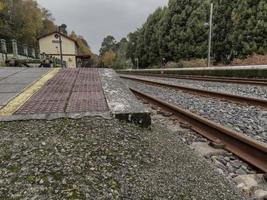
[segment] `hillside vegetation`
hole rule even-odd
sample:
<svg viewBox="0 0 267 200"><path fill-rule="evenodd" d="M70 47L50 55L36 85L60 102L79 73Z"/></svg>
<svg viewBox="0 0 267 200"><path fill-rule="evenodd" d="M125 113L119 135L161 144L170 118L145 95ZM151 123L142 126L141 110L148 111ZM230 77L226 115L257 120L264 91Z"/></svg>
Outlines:
<svg viewBox="0 0 267 200"><path fill-rule="evenodd" d="M163 57L169 61L176 61L207 57L208 27L204 26L205 22L208 22L209 17L210 1L206 0L178 0L170 0L168 7L158 9L152 14L148 18L144 25L135 32L129 34L129 43L128 54L134 62L134 58L138 57L140 61L141 66L146 67L160 62ZM214 6L214 13L212 45L212 56L215 63L222 63L229 64L234 58L245 58L249 55L256 54L267 54L267 1L263 0L213 0Z"/></svg>
<svg viewBox="0 0 267 200"><path fill-rule="evenodd" d="M172 62L177 63L207 58L209 25L210 3L214 3L213 25L212 38L212 56L213 64L219 64L242 63L241 61L255 54L259 56L267 54L267 0L173 0L169 0L168 6L163 8L159 8L149 16L144 25L128 35L126 52L124 60L130 59L133 65L145 68L161 65L163 58L168 62ZM116 54L116 50L121 48L111 48ZM116 62L117 56L113 64L117 68Z"/></svg>
<svg viewBox="0 0 267 200"><path fill-rule="evenodd" d="M55 20L51 12L45 8L41 7L35 0L12 0L14 1L6 0L0 0L0 39L6 39L8 42L12 39L16 39L20 43L21 43L36 47L38 46L37 41L38 37L54 31L58 30L58 25L55 24ZM69 36L76 40L79 45L79 54L91 54L90 48L86 40L81 36L76 35L73 31ZM67 30L62 30L62 33L68 35Z"/></svg>

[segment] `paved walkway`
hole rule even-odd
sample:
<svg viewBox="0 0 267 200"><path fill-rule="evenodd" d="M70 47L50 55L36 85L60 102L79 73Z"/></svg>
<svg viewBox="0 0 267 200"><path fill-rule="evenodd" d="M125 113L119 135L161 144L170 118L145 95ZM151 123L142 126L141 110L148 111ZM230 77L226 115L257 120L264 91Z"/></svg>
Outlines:
<svg viewBox="0 0 267 200"><path fill-rule="evenodd" d="M25 88L29 85L37 80L49 71L48 69L44 69L24 68L0 68L0 108L6 105L9 101L20 93Z"/></svg>
<svg viewBox="0 0 267 200"><path fill-rule="evenodd" d="M73 113L96 112L104 112L108 111L108 108L102 88L101 82L99 74L98 69L65 69L61 70L50 80L19 109L15 114L23 115L24 114L40 114L63 113Z"/></svg>
<svg viewBox="0 0 267 200"><path fill-rule="evenodd" d="M2 102L0 108L0 121L12 121L21 120L42 119L51 120L61 118L72 118L76 119L88 116L114 117L120 119L136 123L145 126L151 125L150 111L143 105L139 102L118 76L114 70L110 69L85 68L77 69L63 69L55 68L51 69L33 68L0 68L0 87L2 91L0 91L0 99Z"/></svg>

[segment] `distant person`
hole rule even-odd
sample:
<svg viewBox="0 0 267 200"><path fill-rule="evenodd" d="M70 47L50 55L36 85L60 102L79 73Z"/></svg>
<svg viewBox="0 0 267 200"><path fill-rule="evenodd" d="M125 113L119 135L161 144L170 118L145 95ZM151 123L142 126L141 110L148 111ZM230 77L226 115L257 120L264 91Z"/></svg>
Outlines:
<svg viewBox="0 0 267 200"><path fill-rule="evenodd" d="M47 68L51 68L52 61L50 59L46 58L41 62L41 63L39 67L42 68L40 67Z"/></svg>

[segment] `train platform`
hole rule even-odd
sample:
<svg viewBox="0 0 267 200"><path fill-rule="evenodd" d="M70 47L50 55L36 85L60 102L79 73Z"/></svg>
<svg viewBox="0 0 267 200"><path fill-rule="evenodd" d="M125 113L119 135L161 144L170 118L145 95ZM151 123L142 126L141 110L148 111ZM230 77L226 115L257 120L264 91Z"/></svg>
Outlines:
<svg viewBox="0 0 267 200"><path fill-rule="evenodd" d="M73 118L78 118L88 116L100 116L109 117L113 116L117 118L134 122L145 126L149 126L151 122L149 111L141 104L137 100L129 90L122 82L116 73L110 69L99 69L95 68L85 69L71 69L17 68L0 68L0 120L4 121L17 120L42 119Z"/></svg>
<svg viewBox="0 0 267 200"><path fill-rule="evenodd" d="M227 199L232 200L245 199L230 181L226 178L213 166L183 142L177 131L171 131L155 121L151 124L150 110L140 103L114 71L110 69L53 69L1 68L2 82L0 94L4 100L5 94L10 94L2 104L0 111L0 199L142 199L213 199ZM6 85L22 86L13 90L9 89ZM150 125L149 129L140 127L140 124L145 127ZM135 123L126 123L130 121Z"/></svg>

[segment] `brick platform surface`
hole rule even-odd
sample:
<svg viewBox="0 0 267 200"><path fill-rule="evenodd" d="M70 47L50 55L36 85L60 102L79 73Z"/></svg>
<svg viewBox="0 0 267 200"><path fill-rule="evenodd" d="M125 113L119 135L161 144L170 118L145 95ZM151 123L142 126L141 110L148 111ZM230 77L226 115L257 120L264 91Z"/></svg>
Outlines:
<svg viewBox="0 0 267 200"><path fill-rule="evenodd" d="M58 74L46 83L46 85L27 101L15 114L23 115L24 114L39 114L62 113L74 113L97 112L107 112L108 108L102 88L101 82L99 74L98 69L64 69L60 70Z"/></svg>

